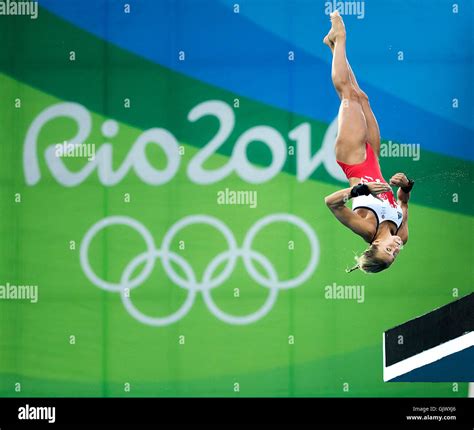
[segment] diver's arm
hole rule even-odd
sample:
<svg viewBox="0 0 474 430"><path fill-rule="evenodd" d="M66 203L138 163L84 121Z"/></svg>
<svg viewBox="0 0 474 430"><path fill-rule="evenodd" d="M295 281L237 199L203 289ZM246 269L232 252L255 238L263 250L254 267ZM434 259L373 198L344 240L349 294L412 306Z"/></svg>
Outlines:
<svg viewBox="0 0 474 430"><path fill-rule="evenodd" d="M352 187L337 191L328 196L325 197L325 202L329 209L334 210L341 209L339 208L345 207L345 203L351 198L350 192L351 194Z"/></svg>
<svg viewBox="0 0 474 430"><path fill-rule="evenodd" d="M410 193L414 185L414 181L410 179L403 173L394 174L390 180L390 185L399 187L397 195L399 201L407 204L410 197Z"/></svg>
<svg viewBox="0 0 474 430"><path fill-rule="evenodd" d="M410 198L410 192L407 193L402 190L402 188L399 188L398 191L397 195L399 203L403 203L408 204L408 202Z"/></svg>
<svg viewBox="0 0 474 430"><path fill-rule="evenodd" d="M406 202L402 201L399 197L399 203L403 213L403 220L397 234L402 240L404 244L406 244L408 240L409 231L408 226L408 199ZM400 197L400 192L399 195Z"/></svg>
<svg viewBox="0 0 474 430"><path fill-rule="evenodd" d="M400 187L397 192L398 202L402 210L403 214L403 220L397 234L402 240L405 245L408 240L409 233L408 224L408 202L410 198L411 191L414 185L414 181L407 178L405 174L401 173L397 173L391 178L390 183L393 185Z"/></svg>
<svg viewBox="0 0 474 430"><path fill-rule="evenodd" d="M397 193L398 201L403 213L403 220L399 230L398 231L398 235L402 240L405 245L408 240L409 233L408 224L408 202L410 198L410 192L406 192L399 188Z"/></svg>
<svg viewBox="0 0 474 430"><path fill-rule="evenodd" d="M373 237L375 233L375 227L370 223L358 215L356 214L344 204L353 197L357 196L359 192L363 195L371 194L377 197L378 194L388 191L389 187L387 184L376 182L366 184L358 185L338 191L326 197L325 202L328 207L334 215L341 223L360 236L365 240L369 242Z"/></svg>

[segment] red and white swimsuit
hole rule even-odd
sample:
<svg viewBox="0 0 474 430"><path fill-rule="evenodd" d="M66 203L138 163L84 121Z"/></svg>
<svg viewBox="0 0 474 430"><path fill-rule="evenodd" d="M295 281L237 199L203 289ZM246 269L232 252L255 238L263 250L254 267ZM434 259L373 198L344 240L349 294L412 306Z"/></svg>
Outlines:
<svg viewBox="0 0 474 430"><path fill-rule="evenodd" d="M393 192L388 192L377 195L382 201L371 195L365 196L359 196L352 199L352 210L359 208L363 208L371 210L376 216L378 224L377 228L380 223L387 221L391 221L396 224L398 230L403 220L403 213L400 206L395 199ZM370 144L366 143L366 158L364 162L352 165L337 161L348 179L353 178L361 178L361 183L374 182L380 182L387 183L385 179L383 178L378 160Z"/></svg>

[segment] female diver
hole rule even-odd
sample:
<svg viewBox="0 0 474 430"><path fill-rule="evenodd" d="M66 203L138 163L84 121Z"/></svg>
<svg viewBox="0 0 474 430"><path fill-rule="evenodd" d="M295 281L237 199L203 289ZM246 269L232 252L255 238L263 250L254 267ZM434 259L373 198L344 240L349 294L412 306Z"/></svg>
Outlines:
<svg viewBox="0 0 474 430"><path fill-rule="evenodd" d="M376 273L388 268L395 260L403 244L408 242L408 202L414 181L410 180L402 173L395 174L390 180L390 185L386 182L382 175L378 159L380 152L380 134L378 124L370 106L367 95L360 89L346 57L346 33L344 23L338 11L331 13L332 27L323 42L329 46L333 54L332 69L332 80L341 101L338 117L338 132L335 147L336 159L349 181L350 187L336 192L326 197L325 202L336 218L343 224L370 244L369 248L356 258L357 264L347 272L359 269L367 273ZM390 186L399 186L397 202ZM344 205L352 198L352 211Z"/></svg>

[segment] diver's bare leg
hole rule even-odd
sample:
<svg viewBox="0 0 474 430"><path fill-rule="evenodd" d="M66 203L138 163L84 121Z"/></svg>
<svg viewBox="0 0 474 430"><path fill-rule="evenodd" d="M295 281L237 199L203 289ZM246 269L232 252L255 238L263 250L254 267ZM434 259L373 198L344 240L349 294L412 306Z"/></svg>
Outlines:
<svg viewBox="0 0 474 430"><path fill-rule="evenodd" d="M368 143L373 147L374 152L378 157L380 154L380 146L381 142L379 125L373 112L370 105L369 99L366 93L360 89L354 74L351 67L348 62L348 66L350 73L351 80L359 94L359 97L366 120L367 126L367 139Z"/></svg>
<svg viewBox="0 0 474 430"><path fill-rule="evenodd" d="M371 108L368 96L360 87L348 61L347 61L351 83L355 88L358 93L359 98L366 121L367 127L367 141L372 147L376 155L379 156L380 152L380 142L381 142L379 125ZM323 41L331 50L334 55L334 43L327 35Z"/></svg>
<svg viewBox="0 0 474 430"><path fill-rule="evenodd" d="M337 160L349 164L357 164L365 161L365 144L367 140L367 124L359 95L351 79L351 74L346 55L346 34L342 18L337 11L331 14L332 27L328 35L329 40L334 41L334 47L332 67L332 77L333 83L341 101L338 117L338 133L335 148Z"/></svg>

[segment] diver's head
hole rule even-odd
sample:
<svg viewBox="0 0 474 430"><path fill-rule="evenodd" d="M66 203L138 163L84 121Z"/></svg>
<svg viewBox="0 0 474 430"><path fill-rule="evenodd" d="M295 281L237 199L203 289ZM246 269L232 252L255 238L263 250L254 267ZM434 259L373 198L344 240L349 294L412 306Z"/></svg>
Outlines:
<svg viewBox="0 0 474 430"><path fill-rule="evenodd" d="M395 260L400 250L403 243L399 236L389 236L389 237L374 240L368 249L360 256L355 258L358 264L346 272L349 272L359 269L367 273L376 273L387 269Z"/></svg>

